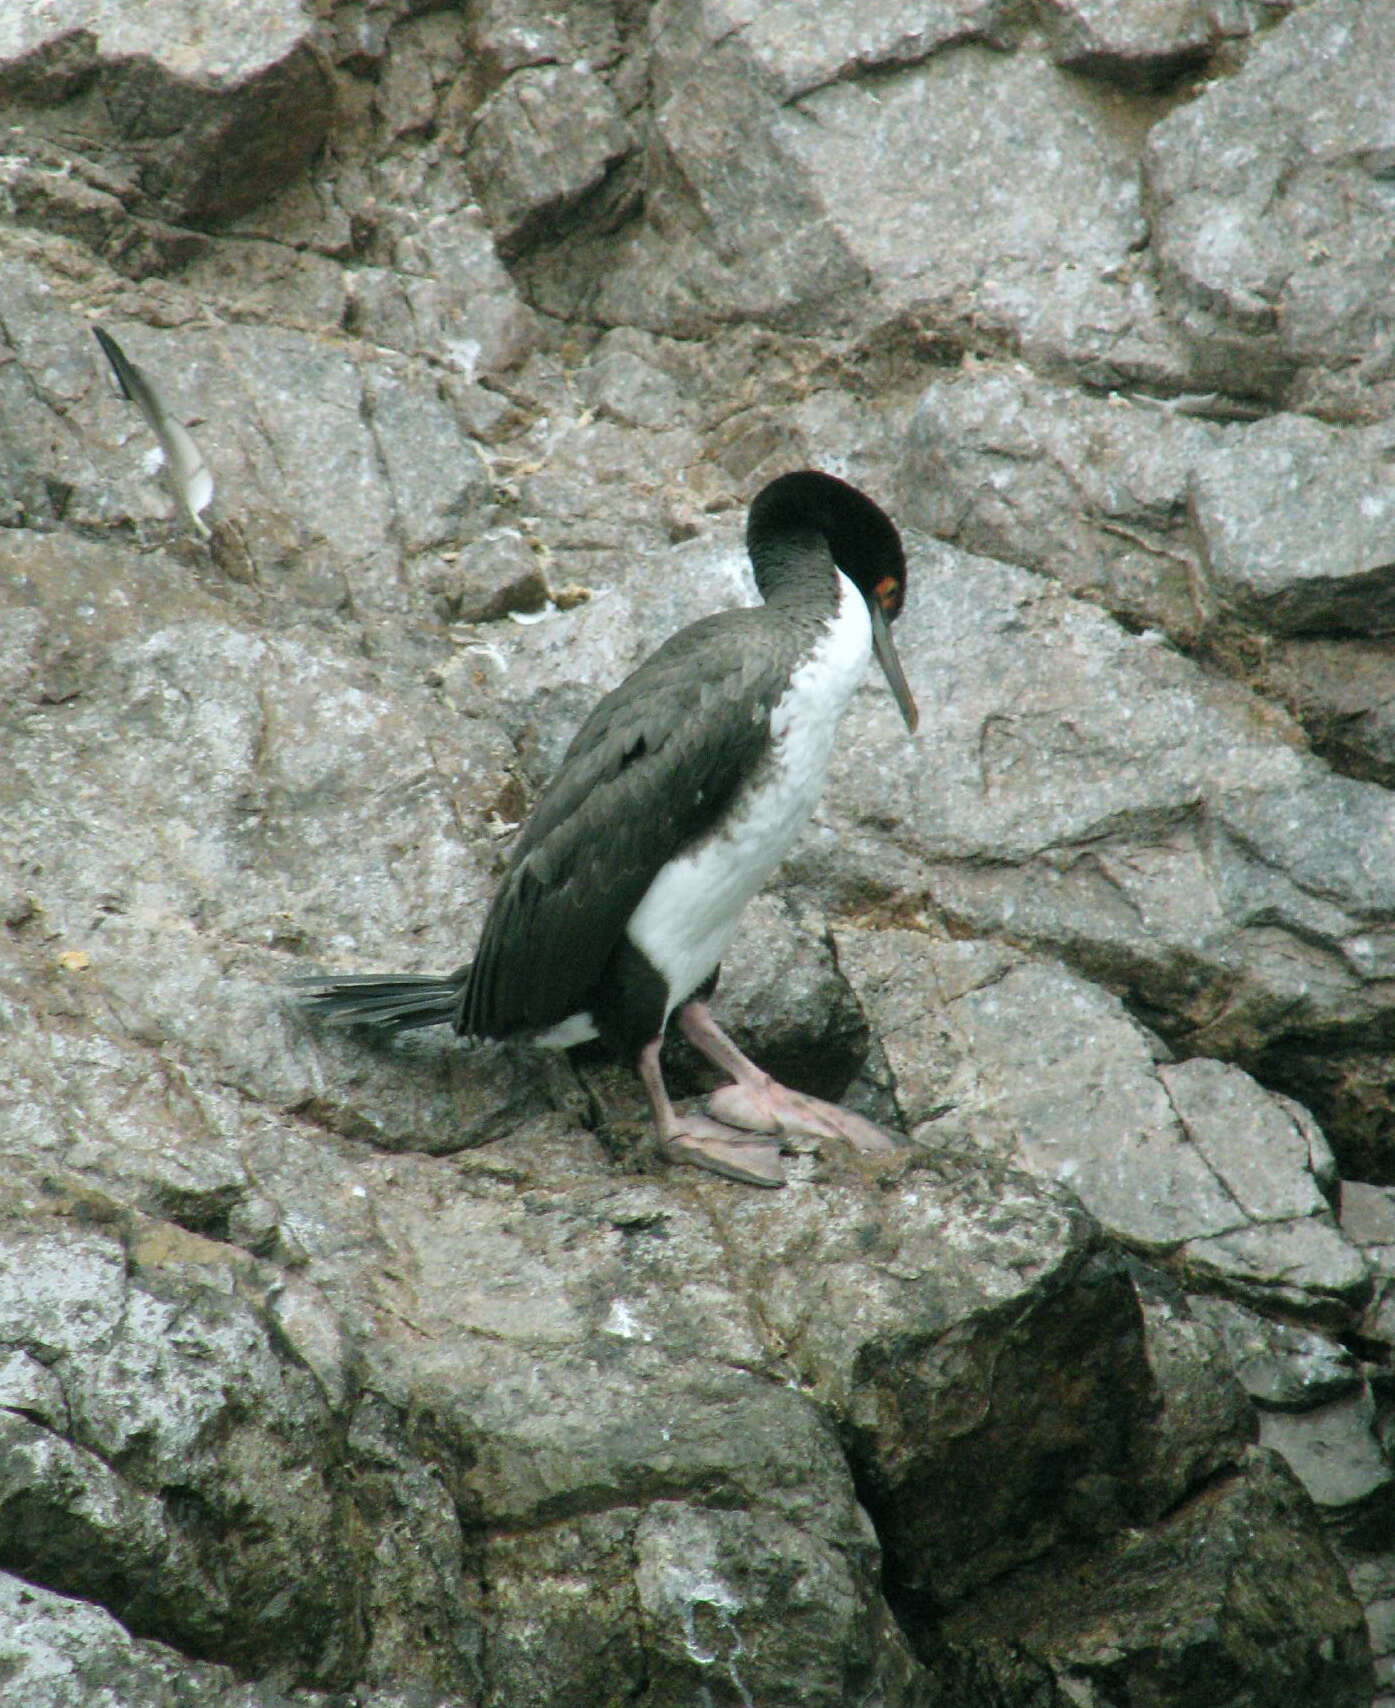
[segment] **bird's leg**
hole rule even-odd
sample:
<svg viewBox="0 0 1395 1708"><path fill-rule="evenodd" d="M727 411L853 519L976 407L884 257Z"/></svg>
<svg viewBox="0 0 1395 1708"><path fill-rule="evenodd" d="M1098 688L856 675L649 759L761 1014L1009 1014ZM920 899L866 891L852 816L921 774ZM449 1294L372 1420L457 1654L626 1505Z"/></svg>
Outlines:
<svg viewBox="0 0 1395 1708"><path fill-rule="evenodd" d="M719 1070L730 1075L733 1083L714 1090L708 1097L708 1108L724 1123L758 1132L842 1139L864 1152L883 1153L899 1148L895 1140L871 1121L839 1106L786 1088L745 1056L718 1026L706 1004L696 1000L687 1002L678 1012L679 1024L687 1040Z"/></svg>
<svg viewBox="0 0 1395 1708"><path fill-rule="evenodd" d="M660 1145L668 1160L686 1162L743 1183L773 1188L785 1184L777 1142L700 1115L677 1115L664 1084L659 1059L662 1037L656 1037L642 1048L637 1070L650 1100Z"/></svg>

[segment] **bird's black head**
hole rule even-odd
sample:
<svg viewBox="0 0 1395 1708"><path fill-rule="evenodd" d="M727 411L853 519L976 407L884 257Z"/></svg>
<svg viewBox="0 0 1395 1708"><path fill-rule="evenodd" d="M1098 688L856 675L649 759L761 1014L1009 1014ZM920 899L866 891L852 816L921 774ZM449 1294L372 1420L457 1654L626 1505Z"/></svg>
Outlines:
<svg viewBox="0 0 1395 1708"><path fill-rule="evenodd" d="M904 603L906 576L904 552L898 530L883 510L859 489L834 476L815 470L799 470L779 476L762 489L751 505L747 527L747 547L754 563L759 564L765 546L783 536L813 528L823 535L836 564L870 600L875 600L889 622L898 617Z"/></svg>
<svg viewBox="0 0 1395 1708"><path fill-rule="evenodd" d="M780 547L800 535L821 534L836 565L862 591L872 619L873 645L909 729L914 730L919 717L894 649L889 626L900 613L904 604L907 574L904 552L898 530L885 512L858 488L822 471L800 470L777 477L758 493L749 511L746 538L758 585L765 594L762 568L780 555Z"/></svg>

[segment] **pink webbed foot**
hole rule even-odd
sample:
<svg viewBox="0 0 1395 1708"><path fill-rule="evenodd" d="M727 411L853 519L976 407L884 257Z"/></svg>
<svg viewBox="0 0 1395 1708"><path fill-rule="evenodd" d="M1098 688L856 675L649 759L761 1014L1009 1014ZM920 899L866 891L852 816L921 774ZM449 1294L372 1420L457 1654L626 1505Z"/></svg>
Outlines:
<svg viewBox="0 0 1395 1708"><path fill-rule="evenodd" d="M674 1129L661 1142L663 1152L670 1161L687 1163L741 1183L764 1187L779 1187L786 1184L778 1142L698 1115L675 1116Z"/></svg>
<svg viewBox="0 0 1395 1708"><path fill-rule="evenodd" d="M707 1100L710 1112L724 1123L753 1132L840 1139L868 1154L886 1154L898 1148L895 1140L876 1124L850 1110L789 1089L766 1075L761 1076L763 1083L747 1080L734 1082L711 1093Z"/></svg>
<svg viewBox="0 0 1395 1708"><path fill-rule="evenodd" d="M721 1071L731 1076L732 1083L715 1090L707 1099L710 1112L728 1125L755 1132L842 1139L865 1153L886 1154L899 1148L896 1140L876 1124L851 1111L785 1087L747 1058L717 1025L705 1003L693 1001L679 1010L679 1023L689 1042Z"/></svg>
<svg viewBox="0 0 1395 1708"><path fill-rule="evenodd" d="M763 1187L779 1187L785 1184L778 1142L700 1115L678 1116L668 1096L659 1065L660 1038L655 1038L642 1050L637 1068L650 1100L661 1151L668 1160L687 1163L741 1183Z"/></svg>

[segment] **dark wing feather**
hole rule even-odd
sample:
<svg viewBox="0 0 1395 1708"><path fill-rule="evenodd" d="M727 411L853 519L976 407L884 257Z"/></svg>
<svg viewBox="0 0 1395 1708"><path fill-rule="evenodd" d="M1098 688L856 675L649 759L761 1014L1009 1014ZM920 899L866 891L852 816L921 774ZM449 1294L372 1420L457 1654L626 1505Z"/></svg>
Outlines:
<svg viewBox="0 0 1395 1708"><path fill-rule="evenodd" d="M799 641L768 609L722 612L678 633L597 706L576 736L513 851L506 877L490 911L456 1018L457 1029L469 1035L496 1036L550 1026L589 1006L593 989L634 910L663 864L701 836L757 766L768 738L770 711L785 687Z"/></svg>

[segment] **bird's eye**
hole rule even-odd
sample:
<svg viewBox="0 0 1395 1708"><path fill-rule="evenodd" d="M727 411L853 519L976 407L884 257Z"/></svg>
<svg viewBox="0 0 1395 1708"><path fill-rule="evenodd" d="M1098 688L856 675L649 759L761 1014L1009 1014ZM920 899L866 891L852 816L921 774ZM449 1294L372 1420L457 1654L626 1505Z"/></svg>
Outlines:
<svg viewBox="0 0 1395 1708"><path fill-rule="evenodd" d="M898 613L901 600L902 584L894 575L886 575L874 585L873 593L883 611L888 617L892 617Z"/></svg>

